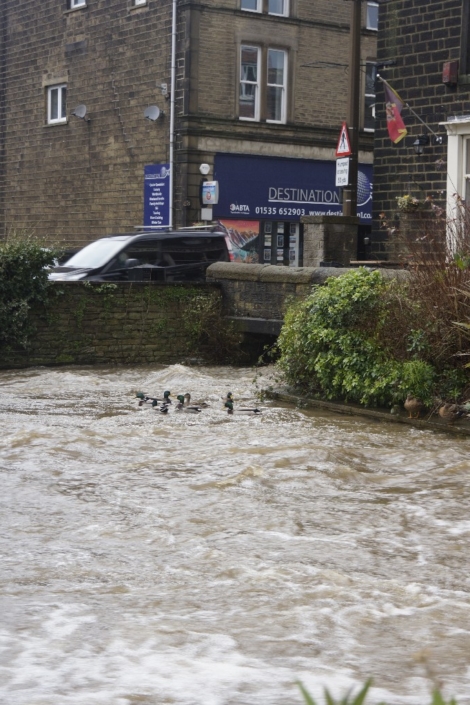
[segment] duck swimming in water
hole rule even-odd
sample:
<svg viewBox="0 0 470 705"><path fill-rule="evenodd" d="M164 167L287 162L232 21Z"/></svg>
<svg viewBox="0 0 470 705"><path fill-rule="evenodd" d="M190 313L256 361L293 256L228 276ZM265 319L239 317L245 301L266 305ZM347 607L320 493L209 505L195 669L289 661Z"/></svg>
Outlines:
<svg viewBox="0 0 470 705"><path fill-rule="evenodd" d="M171 393L170 391L165 391L163 395L163 400L155 399L152 400L152 407L155 407L159 405L168 405L172 403L172 400L170 399Z"/></svg>
<svg viewBox="0 0 470 705"><path fill-rule="evenodd" d="M242 407L235 409L234 406L233 401L227 397L227 400L224 405L224 408L227 408L227 413L230 415L236 414L237 415L250 415L252 416L261 414L262 412L261 410L255 407Z"/></svg>
<svg viewBox="0 0 470 705"><path fill-rule="evenodd" d="M193 405L196 406L201 409L208 408L211 406L206 402L193 402ZM184 402L187 407L191 404L191 395L187 392L184 396Z"/></svg>
<svg viewBox="0 0 470 705"><path fill-rule="evenodd" d="M184 395L178 395L177 398L179 403L176 406L176 410L181 411L188 413L197 413L201 412L201 408L196 405L189 405L190 395L188 394Z"/></svg>

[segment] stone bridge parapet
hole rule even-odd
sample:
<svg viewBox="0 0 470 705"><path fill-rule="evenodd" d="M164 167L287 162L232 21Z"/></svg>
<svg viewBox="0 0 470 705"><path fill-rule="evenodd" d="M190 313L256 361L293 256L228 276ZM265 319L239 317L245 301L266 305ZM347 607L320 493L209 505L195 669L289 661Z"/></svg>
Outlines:
<svg viewBox="0 0 470 705"><path fill-rule="evenodd" d="M280 332L287 307L292 300L305 298L310 292L313 285L323 285L328 277L345 274L350 269L321 267L317 268L301 267L291 267L257 264L230 263L220 262L210 266L207 271L207 282L219 285L222 290L225 316L232 319L240 330L247 333L256 333L276 336Z"/></svg>

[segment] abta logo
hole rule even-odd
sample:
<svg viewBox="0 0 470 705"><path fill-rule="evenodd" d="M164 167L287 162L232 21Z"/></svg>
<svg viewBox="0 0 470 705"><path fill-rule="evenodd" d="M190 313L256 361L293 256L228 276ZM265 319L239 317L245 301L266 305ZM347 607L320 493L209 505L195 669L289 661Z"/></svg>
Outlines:
<svg viewBox="0 0 470 705"><path fill-rule="evenodd" d="M250 209L248 205L241 205L231 203L230 208L231 213L250 213Z"/></svg>

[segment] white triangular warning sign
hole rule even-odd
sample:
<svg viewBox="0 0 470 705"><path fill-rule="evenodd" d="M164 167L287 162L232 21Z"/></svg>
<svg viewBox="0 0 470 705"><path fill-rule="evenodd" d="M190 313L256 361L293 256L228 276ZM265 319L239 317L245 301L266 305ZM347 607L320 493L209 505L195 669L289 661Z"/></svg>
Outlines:
<svg viewBox="0 0 470 705"><path fill-rule="evenodd" d="M347 123L343 122L336 150L336 157L344 157L349 156L352 154Z"/></svg>

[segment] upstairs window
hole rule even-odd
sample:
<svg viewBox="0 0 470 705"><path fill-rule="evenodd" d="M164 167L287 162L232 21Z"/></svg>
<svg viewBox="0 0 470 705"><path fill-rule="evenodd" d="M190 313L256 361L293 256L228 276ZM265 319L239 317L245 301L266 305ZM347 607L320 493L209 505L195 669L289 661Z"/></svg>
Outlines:
<svg viewBox="0 0 470 705"><path fill-rule="evenodd" d="M256 47L241 45L241 52L240 83L239 110L239 115L240 119L251 120L260 120L259 89L259 79L260 49Z"/></svg>
<svg viewBox="0 0 470 705"><path fill-rule="evenodd" d="M268 49L267 88L267 122L285 123L286 119L286 71L287 55L285 51L274 49Z"/></svg>
<svg viewBox="0 0 470 705"><path fill-rule="evenodd" d="M267 14L281 16L288 16L289 12L289 0L240 0L240 6L242 10L260 13L267 12Z"/></svg>
<svg viewBox="0 0 470 705"><path fill-rule="evenodd" d="M279 49L269 48L263 50L259 47L242 45L241 50L240 79L239 106L239 116L241 120L263 121L275 123L286 123L287 107L287 51Z"/></svg>
<svg viewBox="0 0 470 705"><path fill-rule="evenodd" d="M268 14L283 16L288 16L288 0L268 0Z"/></svg>
<svg viewBox="0 0 470 705"><path fill-rule="evenodd" d="M261 6L262 0L241 0L241 9L244 10L256 12L261 12Z"/></svg>
<svg viewBox="0 0 470 705"><path fill-rule="evenodd" d="M86 0L70 0L70 9L73 9L81 7L86 6Z"/></svg>
<svg viewBox="0 0 470 705"><path fill-rule="evenodd" d="M67 88L65 83L60 85L49 86L47 90L47 124L57 124L66 122L67 119L66 114L66 92Z"/></svg>
<svg viewBox="0 0 470 705"><path fill-rule="evenodd" d="M366 28L372 30L378 30L378 18L379 8L378 3L374 2L367 2L367 11Z"/></svg>

